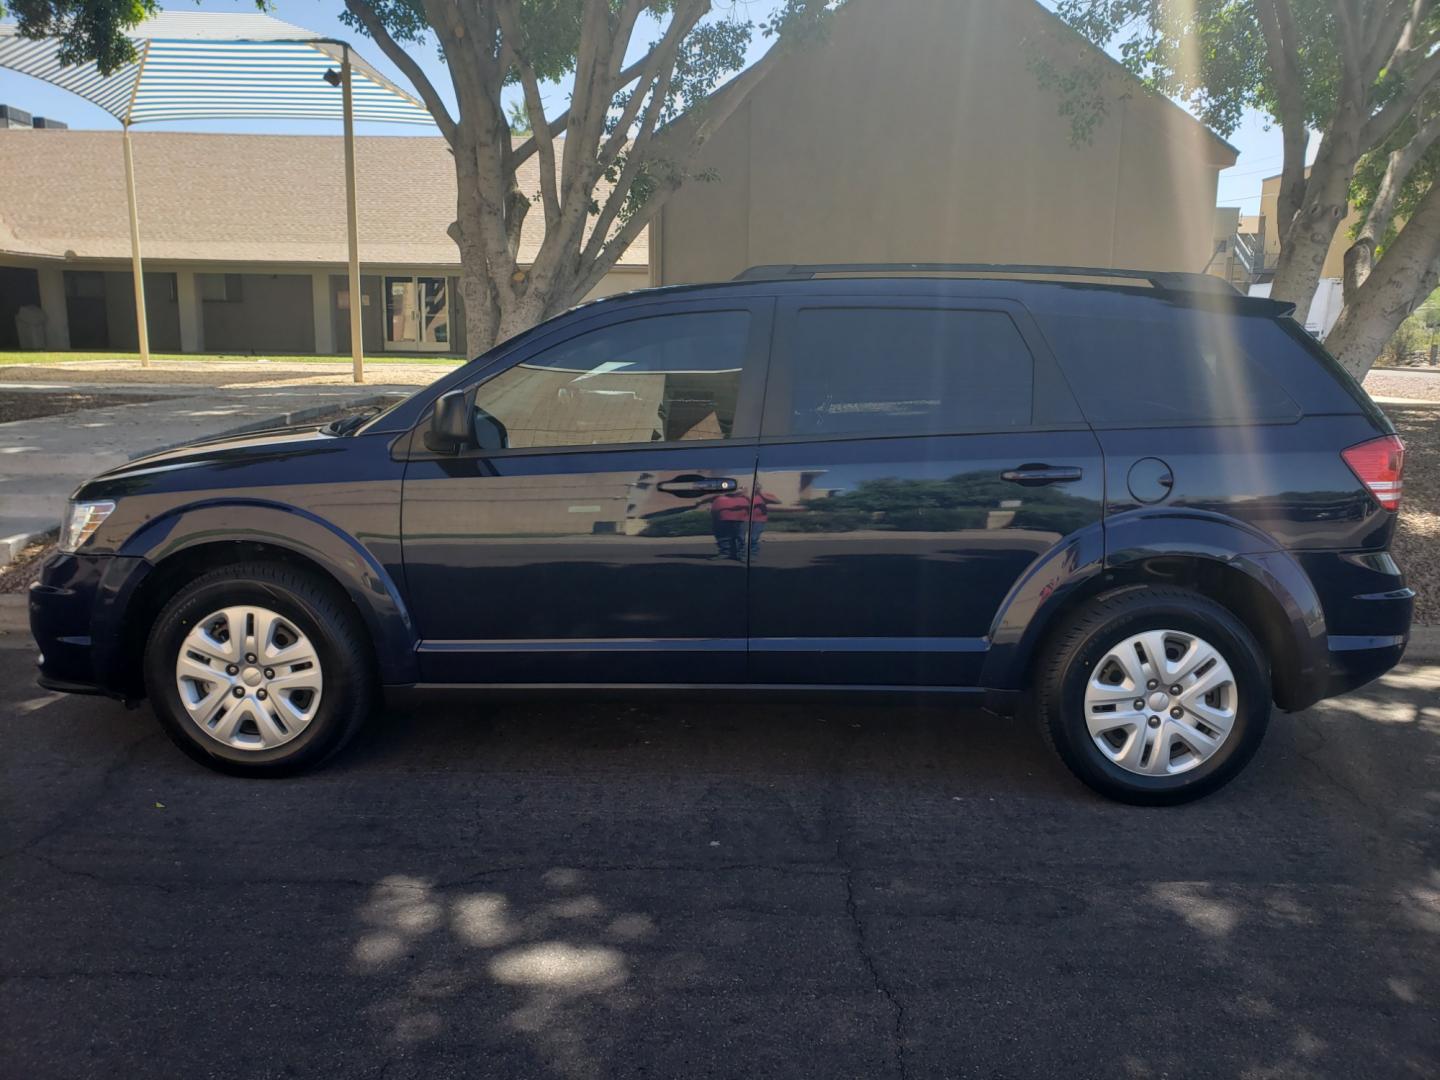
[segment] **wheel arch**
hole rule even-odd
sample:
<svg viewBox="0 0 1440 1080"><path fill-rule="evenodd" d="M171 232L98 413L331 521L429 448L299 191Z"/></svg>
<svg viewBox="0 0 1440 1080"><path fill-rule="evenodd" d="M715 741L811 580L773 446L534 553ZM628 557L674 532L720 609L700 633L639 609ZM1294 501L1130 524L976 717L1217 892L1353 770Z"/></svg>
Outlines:
<svg viewBox="0 0 1440 1080"><path fill-rule="evenodd" d="M1320 697L1327 668L1326 628L1320 601L1305 572L1287 552L1264 548L1253 531L1203 515L1176 529L1176 516L1166 515L1153 530L1137 519L1107 528L1108 552L1101 558L1090 543L1056 549L1013 589L992 627L991 646L984 672L986 687L1019 691L1026 686L1044 641L1064 625L1075 611L1099 595L1122 589L1166 585L1190 588L1222 604L1248 627L1266 651L1271 670L1272 698L1280 708L1292 711L1307 707Z"/></svg>
<svg viewBox="0 0 1440 1080"><path fill-rule="evenodd" d="M367 549L327 521L293 508L261 503L226 503L190 508L151 522L128 540L119 554L141 557L144 572L136 575L119 601L113 629L118 653L110 659L117 674L139 671L139 654L158 613L185 582L219 567L254 561L275 562L302 570L341 593L365 625L383 684L413 683L416 634L404 600L392 577ZM244 524L236 528L237 510L242 511Z"/></svg>

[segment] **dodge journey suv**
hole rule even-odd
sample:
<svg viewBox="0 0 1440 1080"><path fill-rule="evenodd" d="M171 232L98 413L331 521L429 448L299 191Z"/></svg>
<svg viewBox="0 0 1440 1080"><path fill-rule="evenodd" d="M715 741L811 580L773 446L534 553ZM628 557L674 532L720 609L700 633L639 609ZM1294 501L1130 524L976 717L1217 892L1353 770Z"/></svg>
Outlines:
<svg viewBox="0 0 1440 1080"><path fill-rule="evenodd" d="M387 690L474 687L758 692L758 700L825 691L887 702L897 692L937 695L1002 714L1032 714L1064 763L1093 789L1130 802L1181 802L1225 784L1257 750L1273 705L1292 711L1376 679L1403 655L1414 596L1388 552L1401 493L1403 446L1382 413L1278 302L1241 296L1214 277L1112 270L908 264L758 267L730 283L648 290L583 305L508 341L381 414L316 428L248 434L156 453L100 475L76 491L60 545L29 596L43 686L150 702L170 737L197 760L231 772L266 775L313 766L340 749Z"/></svg>

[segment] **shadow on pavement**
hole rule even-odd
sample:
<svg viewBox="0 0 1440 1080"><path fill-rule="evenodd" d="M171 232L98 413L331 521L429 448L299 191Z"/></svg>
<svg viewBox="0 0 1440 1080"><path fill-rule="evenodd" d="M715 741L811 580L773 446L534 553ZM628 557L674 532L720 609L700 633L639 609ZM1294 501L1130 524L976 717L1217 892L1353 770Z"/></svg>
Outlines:
<svg viewBox="0 0 1440 1080"><path fill-rule="evenodd" d="M1103 802L1072 782L1024 726L942 710L764 704L500 704L393 713L330 769L302 779L251 783L206 773L167 744L147 711L47 695L26 686L20 652L0 652L6 737L0 1005L15 1075L636 1076L1428 1076L1440 1060L1436 1019L1440 949L1440 666L1407 665L1379 685L1297 716L1278 716L1259 758L1231 788L1190 807L1150 811Z"/></svg>

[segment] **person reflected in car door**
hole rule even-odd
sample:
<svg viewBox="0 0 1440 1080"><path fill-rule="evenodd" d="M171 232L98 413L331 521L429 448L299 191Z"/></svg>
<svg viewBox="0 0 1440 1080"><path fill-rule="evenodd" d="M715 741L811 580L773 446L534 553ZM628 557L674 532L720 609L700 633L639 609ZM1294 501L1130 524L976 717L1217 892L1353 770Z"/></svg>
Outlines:
<svg viewBox="0 0 1440 1080"><path fill-rule="evenodd" d="M715 496L709 500L713 534L717 545L717 557L741 562L742 556L746 522L750 507L750 501L746 488L740 488L735 491Z"/></svg>
<svg viewBox="0 0 1440 1080"><path fill-rule="evenodd" d="M758 552L761 536L768 522L769 506L783 501L776 495L757 487L750 504L749 556L753 558Z"/></svg>

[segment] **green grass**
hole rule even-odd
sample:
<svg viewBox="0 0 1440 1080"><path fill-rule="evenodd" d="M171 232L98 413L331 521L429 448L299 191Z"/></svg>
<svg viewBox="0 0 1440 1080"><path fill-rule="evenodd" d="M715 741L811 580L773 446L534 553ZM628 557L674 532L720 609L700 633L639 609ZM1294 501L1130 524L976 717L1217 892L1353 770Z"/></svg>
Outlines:
<svg viewBox="0 0 1440 1080"><path fill-rule="evenodd" d="M131 361L139 365L139 353L84 351L0 351L0 365L51 365L59 363L106 361ZM261 355L239 354L176 354L151 352L152 360L202 363L219 361L248 362L350 364L351 355ZM458 365L463 360L453 356L425 354L405 355L384 354L365 356L365 364L437 364Z"/></svg>

